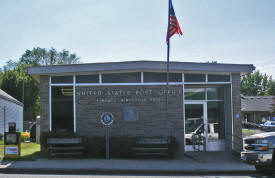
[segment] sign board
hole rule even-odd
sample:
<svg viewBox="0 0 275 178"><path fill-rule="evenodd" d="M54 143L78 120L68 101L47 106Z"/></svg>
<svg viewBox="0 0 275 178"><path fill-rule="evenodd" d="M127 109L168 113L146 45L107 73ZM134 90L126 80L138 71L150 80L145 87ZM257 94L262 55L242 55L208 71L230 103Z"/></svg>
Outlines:
<svg viewBox="0 0 275 178"><path fill-rule="evenodd" d="M106 159L109 159L109 128L111 124L112 124L114 120L113 119L113 115L111 113L107 112L101 115L101 120L102 124L106 126Z"/></svg>
<svg viewBox="0 0 275 178"><path fill-rule="evenodd" d="M101 122L103 125L107 125L108 126L112 124L114 120L113 119L113 115L111 113L107 112L103 114L102 114L101 118Z"/></svg>
<svg viewBox="0 0 275 178"><path fill-rule="evenodd" d="M132 106L128 106L124 108L123 113L123 117L124 121L129 122L137 122L139 118L139 115L137 107Z"/></svg>
<svg viewBox="0 0 275 178"><path fill-rule="evenodd" d="M18 132L13 133L7 132L5 132L4 135L4 157L7 158L18 158L20 155L21 150L20 137L20 133Z"/></svg>
<svg viewBox="0 0 275 178"><path fill-rule="evenodd" d="M6 146L5 149L5 155L17 155L18 153L18 146Z"/></svg>

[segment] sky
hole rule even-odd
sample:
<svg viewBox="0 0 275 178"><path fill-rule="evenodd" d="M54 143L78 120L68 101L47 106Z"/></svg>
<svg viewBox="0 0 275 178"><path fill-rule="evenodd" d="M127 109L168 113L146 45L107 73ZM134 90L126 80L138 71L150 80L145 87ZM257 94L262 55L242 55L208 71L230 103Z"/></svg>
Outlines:
<svg viewBox="0 0 275 178"><path fill-rule="evenodd" d="M83 63L128 61L145 60L166 61L167 46L165 41L167 29L168 15L168 0L10 0L6 1L0 0L0 69L9 60L17 61L27 49L33 49L34 47L49 48L54 47L59 51L66 49L80 57ZM275 76L275 0L232 0L228 1L220 0L173 0L174 9L183 34L183 36L174 35L171 40L170 61L203 62L216 61L220 63L252 64L263 73Z"/></svg>

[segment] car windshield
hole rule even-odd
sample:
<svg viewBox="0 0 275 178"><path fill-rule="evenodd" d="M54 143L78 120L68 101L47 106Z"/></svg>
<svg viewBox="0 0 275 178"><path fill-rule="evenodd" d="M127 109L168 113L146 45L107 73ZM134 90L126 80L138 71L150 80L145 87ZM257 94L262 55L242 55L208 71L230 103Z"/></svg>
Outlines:
<svg viewBox="0 0 275 178"><path fill-rule="evenodd" d="M201 119L197 119L187 118L186 123L186 132L187 134L190 133L194 132L195 130L199 128L199 127L203 122L203 120Z"/></svg>
<svg viewBox="0 0 275 178"><path fill-rule="evenodd" d="M270 125L272 124L268 121L263 124L265 125Z"/></svg>

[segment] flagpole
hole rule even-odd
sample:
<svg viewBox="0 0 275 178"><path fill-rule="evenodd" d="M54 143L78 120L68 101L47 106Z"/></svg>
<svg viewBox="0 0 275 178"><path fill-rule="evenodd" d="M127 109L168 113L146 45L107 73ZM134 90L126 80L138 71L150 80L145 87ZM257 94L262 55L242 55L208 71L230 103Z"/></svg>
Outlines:
<svg viewBox="0 0 275 178"><path fill-rule="evenodd" d="M166 73L167 71L166 78L166 112L167 128L167 136L170 136L170 127L168 115L168 97L169 81L169 66L170 68L169 64L170 48L170 30L169 32L170 26L170 10L171 0L168 0L168 23L167 38L168 42L167 40L167 68Z"/></svg>

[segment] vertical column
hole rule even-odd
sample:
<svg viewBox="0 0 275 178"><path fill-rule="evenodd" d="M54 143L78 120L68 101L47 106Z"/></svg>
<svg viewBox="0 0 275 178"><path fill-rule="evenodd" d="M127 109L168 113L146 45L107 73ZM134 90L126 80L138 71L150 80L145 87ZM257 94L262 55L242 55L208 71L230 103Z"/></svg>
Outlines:
<svg viewBox="0 0 275 178"><path fill-rule="evenodd" d="M74 133L76 133L76 90L75 92L76 88L75 85L76 87L76 77L77 76L73 75L73 112L74 126Z"/></svg>
<svg viewBox="0 0 275 178"><path fill-rule="evenodd" d="M51 81L51 76L49 76L49 113L48 111L49 117L49 131L52 131L52 96Z"/></svg>
<svg viewBox="0 0 275 178"><path fill-rule="evenodd" d="M225 85L224 98L224 105L225 127L225 138L226 142L225 143L225 151L227 152L231 152L232 150L232 128L233 124L232 111L232 100L231 93L232 95L231 88L231 84L226 86Z"/></svg>
<svg viewBox="0 0 275 178"><path fill-rule="evenodd" d="M183 149L185 153L186 140L185 137L186 130L185 125L185 108L184 93L185 88L184 81L184 73L182 73L182 108L183 106L182 114L183 122L182 120L183 128L183 136L184 134L183 141L183 145L181 146Z"/></svg>
<svg viewBox="0 0 275 178"><path fill-rule="evenodd" d="M51 119L51 98L51 92L50 81L50 77L41 75L40 78L40 109L41 127L41 133L43 132L47 132L51 130L51 123L50 125Z"/></svg>
<svg viewBox="0 0 275 178"><path fill-rule="evenodd" d="M40 136L43 132L47 132L51 131L51 95L50 76L46 75L41 75L40 78ZM41 151L46 153L47 149L46 147L42 147L42 144L41 147Z"/></svg>
<svg viewBox="0 0 275 178"><path fill-rule="evenodd" d="M233 123L233 151L240 152L242 149L242 126L241 107L240 88L240 73L235 73L233 74L232 75L232 101L233 117L232 115Z"/></svg>
<svg viewBox="0 0 275 178"><path fill-rule="evenodd" d="M99 73L99 84L102 84L102 73Z"/></svg>

